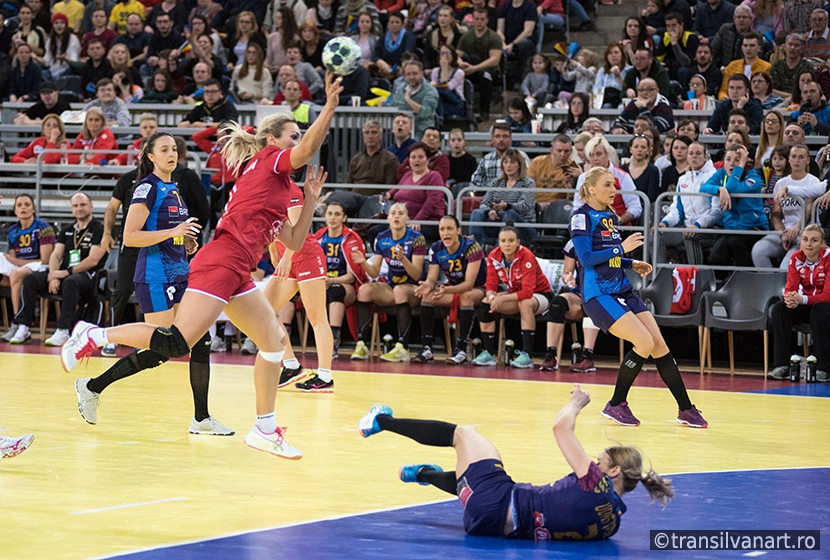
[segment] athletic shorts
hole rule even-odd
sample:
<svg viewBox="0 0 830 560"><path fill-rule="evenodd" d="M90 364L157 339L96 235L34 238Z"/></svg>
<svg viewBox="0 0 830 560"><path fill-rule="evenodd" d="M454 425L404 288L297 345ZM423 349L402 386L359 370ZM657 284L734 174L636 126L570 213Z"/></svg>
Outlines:
<svg viewBox="0 0 830 560"><path fill-rule="evenodd" d="M625 313L630 311L636 315L649 310L642 300L632 291L628 291L615 296L607 295L602 295L583 303L583 310L589 316L596 326L607 332L615 322L621 318Z"/></svg>
<svg viewBox="0 0 830 560"><path fill-rule="evenodd" d="M187 290L213 297L227 304L231 298L243 295L257 289L251 278L251 269L246 264L238 246L231 241L229 235L224 235L206 244L196 255L190 265Z"/></svg>
<svg viewBox="0 0 830 560"><path fill-rule="evenodd" d="M321 246L315 243L313 246L307 244L301 251L293 254L288 279L296 281L300 283L312 280L323 279L327 278L327 271L326 258Z"/></svg>
<svg viewBox="0 0 830 560"><path fill-rule="evenodd" d="M515 483L503 468L501 461L494 459L486 459L471 464L458 480L457 488L459 500L464 508L464 529L467 534L477 536L489 536L500 537L504 536L504 528L513 488Z"/></svg>
<svg viewBox="0 0 830 560"><path fill-rule="evenodd" d="M145 314L150 313L163 312L173 308L174 304L179 304L188 285L187 282L178 282L176 283L135 283L134 287L137 301L141 312Z"/></svg>

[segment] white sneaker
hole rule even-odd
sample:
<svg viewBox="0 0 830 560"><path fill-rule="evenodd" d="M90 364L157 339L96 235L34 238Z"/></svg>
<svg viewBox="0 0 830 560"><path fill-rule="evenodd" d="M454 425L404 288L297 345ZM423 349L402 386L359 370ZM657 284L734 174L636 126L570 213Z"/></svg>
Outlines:
<svg viewBox="0 0 830 560"><path fill-rule="evenodd" d="M75 390L78 400L78 409L81 415L87 423L94 425L97 423L97 408L99 404L99 400L100 394L92 392L86 387L91 378L82 378L75 381Z"/></svg>
<svg viewBox="0 0 830 560"><path fill-rule="evenodd" d="M263 434L255 424L244 439L246 444L255 449L267 452L280 457L292 460L298 460L302 458L302 452L288 444L283 437L286 428L278 428L274 434Z"/></svg>
<svg viewBox="0 0 830 560"><path fill-rule="evenodd" d="M75 326L70 337L64 344L61 349L61 360L63 368L66 372L70 372L76 367L79 360L90 357L98 347L89 337L89 331L94 328L99 328L95 325L80 320Z"/></svg>
<svg viewBox="0 0 830 560"><path fill-rule="evenodd" d="M22 344L31 338L31 333L29 327L24 325L18 325L17 330L13 337L8 341L12 344Z"/></svg>
<svg viewBox="0 0 830 560"><path fill-rule="evenodd" d="M216 336L211 340L211 344L210 351L212 353L223 353L227 351L225 343L222 337Z"/></svg>
<svg viewBox="0 0 830 560"><path fill-rule="evenodd" d="M255 343L249 338L245 338L245 339L241 348L241 354L257 354L259 350Z"/></svg>
<svg viewBox="0 0 830 560"><path fill-rule="evenodd" d="M48 339L44 343L45 345L50 346L56 347L61 346L69 339L70 333L68 329L57 329L55 333Z"/></svg>
<svg viewBox="0 0 830 560"><path fill-rule="evenodd" d="M17 438L0 436L0 459L18 455L27 449L31 444L35 436L29 434Z"/></svg>
<svg viewBox="0 0 830 560"><path fill-rule="evenodd" d="M192 420L189 429L189 433L199 435L207 435L230 436L235 434L234 430L226 426L211 416L210 416L199 422L198 423L194 417Z"/></svg>
<svg viewBox="0 0 830 560"><path fill-rule="evenodd" d="M116 352L118 345L113 343L111 343L104 346L101 351L102 356L109 357L116 357Z"/></svg>
<svg viewBox="0 0 830 560"><path fill-rule="evenodd" d="M6 342L10 342L17 332L19 325L12 323L9 329L0 339Z"/></svg>

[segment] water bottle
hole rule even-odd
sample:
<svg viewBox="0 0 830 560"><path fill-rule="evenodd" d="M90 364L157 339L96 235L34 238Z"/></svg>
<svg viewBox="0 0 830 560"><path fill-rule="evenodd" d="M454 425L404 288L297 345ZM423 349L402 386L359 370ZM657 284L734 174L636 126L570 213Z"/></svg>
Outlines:
<svg viewBox="0 0 830 560"><path fill-rule="evenodd" d="M504 343L504 363L508 366L513 358L515 350L515 343L511 339L507 339Z"/></svg>
<svg viewBox="0 0 830 560"><path fill-rule="evenodd" d="M582 345L575 341L572 345L572 364L576 364L579 359L581 355L582 349Z"/></svg>
<svg viewBox="0 0 830 560"><path fill-rule="evenodd" d="M816 383L817 381L816 374L817 376L817 358L811 354L807 359L807 365L805 377L807 383Z"/></svg>
<svg viewBox="0 0 830 560"><path fill-rule="evenodd" d="M790 359L790 381L794 383L800 382L801 364L800 357L797 355L792 355Z"/></svg>
<svg viewBox="0 0 830 560"><path fill-rule="evenodd" d="M385 354L392 350L392 346L393 338L391 334L385 334L382 340L382 353Z"/></svg>

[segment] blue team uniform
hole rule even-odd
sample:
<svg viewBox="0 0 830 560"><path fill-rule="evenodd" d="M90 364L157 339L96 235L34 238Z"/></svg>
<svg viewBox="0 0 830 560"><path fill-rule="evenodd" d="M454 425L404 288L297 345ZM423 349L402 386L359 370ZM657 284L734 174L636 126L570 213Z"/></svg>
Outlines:
<svg viewBox="0 0 830 560"><path fill-rule="evenodd" d="M437 241L431 245L429 255L429 265L439 265L450 285L456 286L462 283L465 279L468 263L482 261L486 258L483 249L474 239L461 236L460 241L460 246L452 255L441 240ZM486 264L482 262L475 280L474 287L483 289L486 281Z"/></svg>
<svg viewBox="0 0 830 560"><path fill-rule="evenodd" d="M326 257L327 277L336 278L346 275L348 271L346 259L342 251L343 235L336 237L331 237L326 233L318 240Z"/></svg>
<svg viewBox="0 0 830 560"><path fill-rule="evenodd" d="M394 240L390 229L381 232L375 239L374 248L375 254L381 254L388 267L386 280L389 285L410 284L416 285L421 278L411 278L399 260L393 258L393 250L396 245L402 246L405 255L410 260L417 255L426 255L426 242L423 235L410 228L406 228L404 236L400 239Z"/></svg>
<svg viewBox="0 0 830 560"><path fill-rule="evenodd" d="M578 261L578 275L581 279L579 286L584 310L597 326L607 332L614 323L628 311L636 314L647 310L646 306L633 291L623 269L632 267L633 260L624 256L622 237L617 229L618 221L616 215L606 210L595 210L585 203L574 211L570 220L569 229Z"/></svg>
<svg viewBox="0 0 830 560"><path fill-rule="evenodd" d="M189 268L183 237L168 239L156 245L140 248L134 278L136 294L142 313L167 311L180 302L186 287ZM152 173L135 186L130 204L143 204L148 208L149 214L142 231L155 231L171 229L188 219L188 210L180 196L175 182L166 183Z"/></svg>
<svg viewBox="0 0 830 560"><path fill-rule="evenodd" d="M56 239L55 230L48 222L35 217L33 223L27 228L21 229L19 222L15 224L9 229L8 236L8 243L9 249L14 249L16 258L34 261L40 261L40 248L41 244L56 244Z"/></svg>

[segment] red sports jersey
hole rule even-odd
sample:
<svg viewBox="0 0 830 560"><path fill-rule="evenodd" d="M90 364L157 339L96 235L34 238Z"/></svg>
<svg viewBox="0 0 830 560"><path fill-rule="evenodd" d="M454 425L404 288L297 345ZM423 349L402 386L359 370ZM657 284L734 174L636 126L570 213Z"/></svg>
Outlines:
<svg viewBox="0 0 830 560"><path fill-rule="evenodd" d="M524 246L520 246L516 253L512 262L508 264L504 263L501 249L497 247L491 251L487 259L486 291L498 291L499 285L506 285L508 293L517 293L519 301L533 297L533 293L551 293L550 283L542 271L534 254Z"/></svg>
<svg viewBox="0 0 830 560"><path fill-rule="evenodd" d="M262 255L279 234L287 217L287 208L297 203L295 194L292 195L290 174L293 170L290 161L291 149L283 150L274 146L267 146L250 161L236 182L229 196L228 202L216 229L215 238L226 235L230 236L240 248L243 257L250 270L254 270ZM228 255L229 258L239 258L234 255Z"/></svg>
<svg viewBox="0 0 830 560"><path fill-rule="evenodd" d="M820 251L817 261L813 263L808 262L802 250L796 251L792 256L789 264L785 292L789 293L794 291L807 297L807 305L830 302L830 284L828 284L827 276L830 271L830 248L825 248Z"/></svg>

